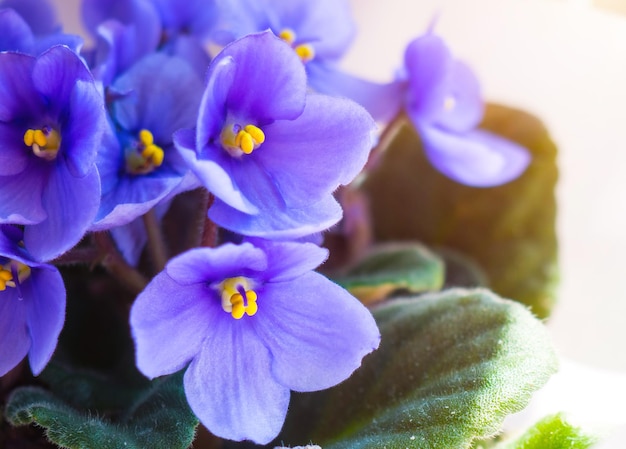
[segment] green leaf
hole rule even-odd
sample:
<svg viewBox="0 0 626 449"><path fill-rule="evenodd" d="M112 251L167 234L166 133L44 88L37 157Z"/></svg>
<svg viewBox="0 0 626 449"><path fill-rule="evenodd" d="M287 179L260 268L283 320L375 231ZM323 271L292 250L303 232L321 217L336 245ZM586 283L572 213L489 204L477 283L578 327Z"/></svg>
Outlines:
<svg viewBox="0 0 626 449"><path fill-rule="evenodd" d="M543 385L556 369L557 362L546 329L528 310L517 302L504 300L484 289L453 289L412 298L388 301L373 311L383 336L380 348L365 359L363 365L348 380L329 390L306 394L294 394L285 429L279 440L294 445L313 441L325 449L414 448L425 449L468 448L474 439L488 437L498 432L504 418L526 406L532 393Z"/></svg>
<svg viewBox="0 0 626 449"><path fill-rule="evenodd" d="M462 185L451 180L432 167L425 155L419 138L410 124L402 127L362 186L371 207L374 237L378 241L418 240L431 247L447 247L458 251L477 261L485 269L492 290L503 296L520 301L530 306L535 314L541 317L547 316L553 306L557 276L557 244L555 228L556 208L554 190L558 175L556 164L556 148L542 124L535 118L523 112L501 106L488 105L483 127L528 147L532 155L532 163L521 177L505 185L489 188L474 188Z"/></svg>
<svg viewBox="0 0 626 449"><path fill-rule="evenodd" d="M422 245L415 243L380 244L375 246L367 256L356 265L350 269L345 276L336 280L341 285L365 303L371 303L387 298L393 293L400 290L411 293L418 293L426 291L438 290L442 287L444 278L444 265L441 259Z"/></svg>
<svg viewBox="0 0 626 449"><path fill-rule="evenodd" d="M182 374L178 374L153 381L149 388L144 390L143 395L123 414L115 419L103 417L96 412L78 410L52 393L39 387L22 387L15 390L9 397L5 411L6 417L10 423L16 426L34 423L45 428L49 440L64 448L77 449L140 449L151 448L186 449L191 443L194 437L197 420L187 405L182 384Z"/></svg>
<svg viewBox="0 0 626 449"><path fill-rule="evenodd" d="M497 449L586 449L591 447L596 441L596 439L582 432L582 430L568 423L562 414L558 414L545 418L526 431L526 433L515 442L506 444L498 445Z"/></svg>

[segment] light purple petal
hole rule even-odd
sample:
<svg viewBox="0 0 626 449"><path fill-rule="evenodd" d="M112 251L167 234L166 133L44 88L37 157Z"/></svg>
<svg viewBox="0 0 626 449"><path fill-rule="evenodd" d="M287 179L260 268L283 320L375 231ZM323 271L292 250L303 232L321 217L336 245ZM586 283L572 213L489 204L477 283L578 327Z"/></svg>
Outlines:
<svg viewBox="0 0 626 449"><path fill-rule="evenodd" d="M450 178L465 185L476 187L490 187L499 185L509 182L521 175L530 162L530 155L527 149L513 142L483 130L478 129L464 134L449 133L433 127L420 126L419 131L428 158L437 169Z"/></svg>
<svg viewBox="0 0 626 449"><path fill-rule="evenodd" d="M201 79L204 79L211 60L210 56L201 40L192 35L184 34L180 34L170 40L160 47L159 51L163 52L169 55L184 59Z"/></svg>
<svg viewBox="0 0 626 449"><path fill-rule="evenodd" d="M445 80L449 75L453 62L452 56L444 41L439 37L430 33L419 37L410 42L405 51L405 66L408 77L407 107L409 114L416 120L428 120L432 115L437 113L444 105L446 98L446 89Z"/></svg>
<svg viewBox="0 0 626 449"><path fill-rule="evenodd" d="M172 373L180 370L200 351L202 342L208 334L214 332L217 313L223 313L219 296L207 284L181 285L163 272L155 277L137 298L131 310L130 323L136 348L136 361L138 369L147 377L152 378Z"/></svg>
<svg viewBox="0 0 626 449"><path fill-rule="evenodd" d="M236 321L226 313L220 311L222 315L215 323L203 344L201 352L191 363L184 376L185 391L190 407L204 425L216 436L238 441L251 440L259 444L266 444L276 437L281 429L286 415L290 394L289 389L276 382L270 373L270 353L244 320Z"/></svg>
<svg viewBox="0 0 626 449"><path fill-rule="evenodd" d="M376 121L389 122L402 108L407 87L405 80L397 80L385 83L378 83L359 78L342 71L337 67L312 60L306 67L309 76L308 81L311 87L319 93L341 97L346 97L358 103L366 109Z"/></svg>
<svg viewBox="0 0 626 449"><path fill-rule="evenodd" d="M180 155L187 163L202 184L217 197L222 199L236 209L249 213L258 213L258 208L249 201L239 189L231 177L232 165L239 163L227 153L220 148L212 148L204 154L208 158L199 158L195 150L195 134L193 130L181 129L173 135L174 143Z"/></svg>
<svg viewBox="0 0 626 449"><path fill-rule="evenodd" d="M342 215L342 209L332 196L328 196L318 203L314 203L300 209L290 208L286 209L283 205L276 205L275 213L271 213L272 209L271 205L266 205L266 212L255 215L249 215L232 208L217 198L209 211L209 217L220 226L243 235L260 237L270 239L295 239L328 229L339 221Z"/></svg>
<svg viewBox="0 0 626 449"><path fill-rule="evenodd" d="M0 293L0 343L0 378L16 366L26 355L31 345L31 342L26 323L26 308L24 300L20 301L17 294L17 290L10 288Z"/></svg>
<svg viewBox="0 0 626 449"><path fill-rule="evenodd" d="M57 345L58 339L65 320L66 292L63 280L57 269L51 266L47 266L32 270L30 278L23 283L21 287L24 297L24 301L28 301L27 323L32 344L29 353L29 361L33 375L39 375L50 359Z"/></svg>
<svg viewBox="0 0 626 449"><path fill-rule="evenodd" d="M280 282L289 280L313 270L320 266L328 257L328 250L313 243L303 242L282 242L253 238L248 238L244 241L248 241L258 248L261 248L267 256L268 262L268 267L264 271L264 277L272 282Z"/></svg>
<svg viewBox="0 0 626 449"><path fill-rule="evenodd" d="M313 391L328 388L348 378L360 365L363 357L378 347L380 335L372 315L359 301L342 288L314 271L290 281L266 284L262 291L257 292L259 309L252 322L259 336L270 349L272 356L272 371L277 381L295 391Z"/></svg>
<svg viewBox="0 0 626 449"><path fill-rule="evenodd" d="M24 130L17 126L0 122L0 145L3 149L0 152L0 176L8 176L20 173L25 169L28 163L29 153L29 148L25 146L23 139L24 137Z"/></svg>
<svg viewBox="0 0 626 449"><path fill-rule="evenodd" d="M484 114L484 104L482 100L480 86L477 78L470 68L465 64L459 61L454 61L451 66L450 70L444 84L445 88L445 98L441 103L439 111L434 111L432 116L428 118L429 123L447 130L457 132L464 132L474 128L478 125Z"/></svg>
<svg viewBox="0 0 626 449"><path fill-rule="evenodd" d="M71 175L66 165L62 163L57 163L55 169L50 171L50 175L42 196L42 202L48 215L47 219L38 224L26 226L24 238L25 245L36 260L51 260L68 250L79 242L91 224L98 210L100 197L100 181L98 173L94 165L84 178L76 178Z"/></svg>
<svg viewBox="0 0 626 449"><path fill-rule="evenodd" d="M45 181L48 175L49 167L45 167L36 157L31 157L23 173L18 174L11 176L0 176L0 223L12 223L28 225L39 223L46 219L47 213L42 202L42 197Z"/></svg>
<svg viewBox="0 0 626 449"><path fill-rule="evenodd" d="M188 251L172 259L165 268L165 272L180 284L185 285L200 283L205 284L224 281L228 277L245 276L258 277L267 266L267 260L264 252L245 242L241 245L225 244L215 248L196 248Z"/></svg>
<svg viewBox="0 0 626 449"><path fill-rule="evenodd" d="M255 125L261 125L277 119L291 120L299 116L304 107L307 84L305 70L300 60L290 46L270 32L249 35L225 47L215 59L216 63L224 57L232 57L235 62L236 69L233 79L232 87L229 91L226 105L229 112L242 119L252 119L256 121Z"/></svg>
<svg viewBox="0 0 626 449"><path fill-rule="evenodd" d="M44 106L42 100L38 94L32 81L32 74L35 63L35 58L24 54L5 52L0 52L0 121L6 122L10 122L17 119L25 119L27 123L40 116L44 110Z"/></svg>
<svg viewBox="0 0 626 449"><path fill-rule="evenodd" d="M249 158L255 158L270 176L269 180L276 184L284 201L291 207L302 207L313 202L318 202L341 186L352 181L364 166L374 142L375 124L371 117L362 107L351 101L324 95L309 95L304 112L298 119L291 121L277 121L263 128L265 133L266 141ZM252 193L243 186L243 179L256 191L259 181L252 182L252 178L246 172L245 177L237 182L253 204L258 204L258 200L249 198ZM261 192L259 200L263 201L266 195Z"/></svg>

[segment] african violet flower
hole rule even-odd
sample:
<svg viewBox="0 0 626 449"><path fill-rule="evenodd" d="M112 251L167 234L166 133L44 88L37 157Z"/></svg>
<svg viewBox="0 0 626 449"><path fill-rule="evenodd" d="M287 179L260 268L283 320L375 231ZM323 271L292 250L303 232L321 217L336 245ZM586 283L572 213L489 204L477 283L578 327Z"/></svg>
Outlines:
<svg viewBox="0 0 626 449"><path fill-rule="evenodd" d="M229 45L215 58L208 71L206 88L202 99L196 130L181 130L175 134L174 142L201 181L216 198L208 216L221 226L242 234L269 237L295 238L328 228L341 218L341 209L331 194L337 187L350 182L363 167L372 145L374 122L362 107L348 100L308 93L305 72L302 64L291 47L268 31L247 36Z"/></svg>
<svg viewBox="0 0 626 449"><path fill-rule="evenodd" d="M36 375L40 374L54 352L64 322L66 293L62 277L54 266L35 261L23 245L23 232L16 227L9 225L0 225L0 342L0 378L12 369L28 354L32 372Z"/></svg>
<svg viewBox="0 0 626 449"><path fill-rule="evenodd" d="M78 56L66 47L55 46L38 57L15 53L0 53L0 223L25 224L24 243L35 260L50 260L66 251L80 240L90 225L98 209L100 194L100 181L95 162L105 118L103 100L87 68Z"/></svg>
<svg viewBox="0 0 626 449"><path fill-rule="evenodd" d="M203 88L202 81L184 60L159 53L153 53L140 61L116 80L112 86L118 92L125 93L110 104L111 125L105 135L101 150L98 154L97 163L102 182L102 201L93 229L104 229L125 224L145 213L172 191L180 184L188 170L187 166L173 146L172 135L175 130L193 125L196 120L200 99L199 93Z"/></svg>
<svg viewBox="0 0 626 449"><path fill-rule="evenodd" d="M131 311L130 321L136 346L137 366L149 378L176 372L187 366L184 378L185 392L191 408L205 426L216 435L233 440L249 439L258 443L268 443L279 433L285 418L291 390L303 392L328 388L344 380L359 366L363 357L378 346L380 336L373 318L366 308L346 291L313 270L326 258L327 251L312 244L297 243L248 242L240 245L226 244L217 248L197 248L172 259L163 272L156 276L138 297Z"/></svg>
<svg viewBox="0 0 626 449"><path fill-rule="evenodd" d="M469 67L453 57L441 38L430 32L412 42L406 47L405 60L408 82L405 100L406 111L421 137L426 154L433 165L447 176L461 183L472 186L487 187L506 183L518 177L526 168L530 160L528 151L515 143L489 132L477 128L484 111L478 81Z"/></svg>

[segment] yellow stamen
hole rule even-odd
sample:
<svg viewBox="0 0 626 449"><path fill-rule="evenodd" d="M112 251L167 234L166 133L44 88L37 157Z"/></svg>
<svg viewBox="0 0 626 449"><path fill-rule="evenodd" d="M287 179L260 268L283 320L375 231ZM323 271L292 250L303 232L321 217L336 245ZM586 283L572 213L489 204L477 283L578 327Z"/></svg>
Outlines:
<svg viewBox="0 0 626 449"><path fill-rule="evenodd" d="M22 140L26 146L30 147L35 155L49 161L54 160L57 156L61 143L61 135L54 129L46 127L42 129L27 129Z"/></svg>
<svg viewBox="0 0 626 449"><path fill-rule="evenodd" d="M146 174L151 172L156 168L162 165L164 158L164 152L162 148L154 143L154 136L149 130L143 129L138 134L137 150L133 148L128 151L126 156L127 162L127 172L135 174Z"/></svg>
<svg viewBox="0 0 626 449"><path fill-rule="evenodd" d="M294 31L290 29L286 28L281 31L278 36L290 45L291 45L295 42L296 36Z"/></svg>
<svg viewBox="0 0 626 449"><path fill-rule="evenodd" d="M4 291L8 287L16 288L16 282L13 276L12 267L17 270L18 283L22 283L30 277L31 271L30 267L18 261L11 260L4 265L0 265L0 291Z"/></svg>
<svg viewBox="0 0 626 449"><path fill-rule="evenodd" d="M302 61L304 63L311 61L315 56L315 51L313 47L309 44L300 44L294 48L296 53Z"/></svg>
<svg viewBox="0 0 626 449"><path fill-rule="evenodd" d="M244 277L235 277L224 280L219 286L221 290L222 307L224 311L230 313L233 318L239 320L245 315L252 316L256 314L258 310L258 306L256 302L258 298L256 292L252 288L252 281Z"/></svg>
<svg viewBox="0 0 626 449"><path fill-rule="evenodd" d="M242 128L238 125L226 125L223 129L220 136L222 145L232 156L239 156L242 154L250 154L262 144L265 142L265 135L261 129L254 125L249 124Z"/></svg>

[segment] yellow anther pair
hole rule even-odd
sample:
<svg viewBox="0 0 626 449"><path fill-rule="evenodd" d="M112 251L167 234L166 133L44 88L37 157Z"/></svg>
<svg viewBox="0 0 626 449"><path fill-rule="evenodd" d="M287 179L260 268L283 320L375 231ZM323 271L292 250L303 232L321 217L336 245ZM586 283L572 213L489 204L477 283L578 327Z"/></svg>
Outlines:
<svg viewBox="0 0 626 449"><path fill-rule="evenodd" d="M14 287L15 285L13 281L13 277L12 273L8 270L1 268L0 269L0 291L4 291L5 290L7 286Z"/></svg>
<svg viewBox="0 0 626 449"><path fill-rule="evenodd" d="M60 147L61 139L60 134L54 129L47 130L37 129L29 129L24 133L23 141L25 145L32 148L34 154L37 156L47 160L54 160L56 157Z"/></svg>
<svg viewBox="0 0 626 449"><path fill-rule="evenodd" d="M225 312L231 313L232 317L236 319L241 319L246 313L249 317L255 315L258 310L257 299L257 294L252 288L252 282L248 279L244 277L236 277L232 278L228 278L219 285L221 292L222 307Z"/></svg>
<svg viewBox="0 0 626 449"><path fill-rule="evenodd" d="M226 125L223 129L220 137L221 139L222 146L233 155L250 154L262 144L265 142L265 134L260 128L254 125L248 124L242 128L238 125Z"/></svg>
<svg viewBox="0 0 626 449"><path fill-rule="evenodd" d="M4 265L0 265L0 291L4 291L8 287L16 287L16 283L12 273L11 268L14 264L14 269L16 269L19 283L24 282L30 276L31 272L31 268L23 263L16 261L11 261Z"/></svg>
<svg viewBox="0 0 626 449"><path fill-rule="evenodd" d="M304 63L311 61L315 56L315 51L312 45L306 43L302 44L295 45L296 39L297 37L294 31L290 29L283 29L278 36L287 43L293 48L295 52L302 61Z"/></svg>
<svg viewBox="0 0 626 449"><path fill-rule="evenodd" d="M142 129L139 133L139 140L141 145L143 149L141 155L145 160L150 162L152 165L157 167L162 165L164 158L164 152L161 147L154 144L154 138L152 133L146 129Z"/></svg>

